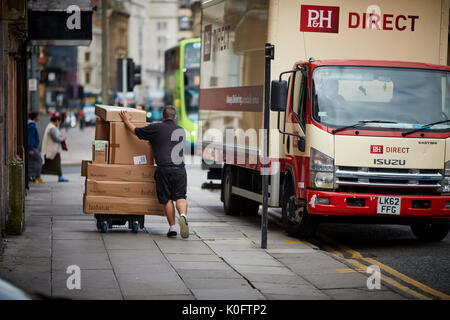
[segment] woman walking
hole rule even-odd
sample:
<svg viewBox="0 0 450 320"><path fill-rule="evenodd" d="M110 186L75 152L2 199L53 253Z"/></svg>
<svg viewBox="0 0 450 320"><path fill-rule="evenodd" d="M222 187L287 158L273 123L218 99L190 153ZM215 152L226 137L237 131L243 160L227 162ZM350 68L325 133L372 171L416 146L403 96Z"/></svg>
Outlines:
<svg viewBox="0 0 450 320"><path fill-rule="evenodd" d="M37 130L36 124L40 119L40 114L37 112L29 112L28 129L28 174L30 183L45 183L45 180L41 179L40 177L42 166L42 160L41 155L38 150L40 141L39 134Z"/></svg>
<svg viewBox="0 0 450 320"><path fill-rule="evenodd" d="M53 116L50 120L50 122L45 129L42 146L42 155L44 162L42 170L42 174L47 174L58 175L58 182L68 182L68 180L63 177L61 166L61 144L65 139L60 132L58 128L61 123L61 118L58 116Z"/></svg>

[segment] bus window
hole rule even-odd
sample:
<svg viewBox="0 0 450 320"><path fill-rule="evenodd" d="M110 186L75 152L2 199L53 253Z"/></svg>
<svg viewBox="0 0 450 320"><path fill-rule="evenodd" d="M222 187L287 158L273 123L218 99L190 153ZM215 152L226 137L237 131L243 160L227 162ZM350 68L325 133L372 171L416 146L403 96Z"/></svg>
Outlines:
<svg viewBox="0 0 450 320"><path fill-rule="evenodd" d="M198 90L194 89L188 89L184 91L186 92L185 93L186 113L189 119L193 121L198 121L198 112L199 94Z"/></svg>
<svg viewBox="0 0 450 320"><path fill-rule="evenodd" d="M185 46L185 50L184 65L185 69L196 69L200 68L201 51L200 49L201 45L198 41L197 43L190 43Z"/></svg>

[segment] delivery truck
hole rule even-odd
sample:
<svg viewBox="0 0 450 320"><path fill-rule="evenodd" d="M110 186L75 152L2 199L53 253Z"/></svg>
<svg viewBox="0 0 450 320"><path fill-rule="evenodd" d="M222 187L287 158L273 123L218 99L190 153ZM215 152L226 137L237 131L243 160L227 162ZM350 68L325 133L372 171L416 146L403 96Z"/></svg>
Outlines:
<svg viewBox="0 0 450 320"><path fill-rule="evenodd" d="M203 162L222 164L221 196L226 214L256 214L263 200L262 177L269 174L268 206L281 208L281 218L288 234L304 239L314 234L320 221L335 218L356 221L410 225L415 236L425 241L439 241L449 233L450 225L450 70L447 66L449 0L400 0L396 1L336 0L213 0L202 2L202 45L199 114L199 140ZM264 136L268 134L268 172L262 162ZM264 130L264 112L270 116L269 132ZM270 93L270 101L264 97Z"/></svg>

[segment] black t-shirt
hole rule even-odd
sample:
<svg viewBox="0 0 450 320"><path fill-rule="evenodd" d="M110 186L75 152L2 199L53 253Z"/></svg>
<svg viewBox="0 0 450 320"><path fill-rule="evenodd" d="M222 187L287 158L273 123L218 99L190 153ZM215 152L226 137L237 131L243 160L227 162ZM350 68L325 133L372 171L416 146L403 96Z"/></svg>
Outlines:
<svg viewBox="0 0 450 320"><path fill-rule="evenodd" d="M163 122L151 124L145 127L135 129L135 133L139 139L147 140L151 143L157 166L184 166L184 161L185 133L184 129L179 126L172 120L167 120Z"/></svg>

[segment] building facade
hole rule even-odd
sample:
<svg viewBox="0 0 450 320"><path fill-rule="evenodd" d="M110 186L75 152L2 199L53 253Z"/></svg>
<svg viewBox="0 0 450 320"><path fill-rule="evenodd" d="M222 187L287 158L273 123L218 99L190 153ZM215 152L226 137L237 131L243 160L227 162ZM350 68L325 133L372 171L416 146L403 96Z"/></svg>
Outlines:
<svg viewBox="0 0 450 320"><path fill-rule="evenodd" d="M27 58L26 44L27 36L27 4L25 0L0 0L0 135L0 151L1 157L0 180L0 224L1 236L7 232L11 234L20 234L23 228L24 222L25 173L26 164L25 153L27 149L26 129L27 99L27 86L26 82Z"/></svg>
<svg viewBox="0 0 450 320"><path fill-rule="evenodd" d="M92 102L98 101L100 99L102 86L101 85L102 78L101 77L102 67L101 63L102 59L102 32L101 9L101 0L92 0L92 6L98 8L93 12L92 31L92 41L90 46L80 46L78 49L78 78L79 84L83 86L84 90L84 97Z"/></svg>

